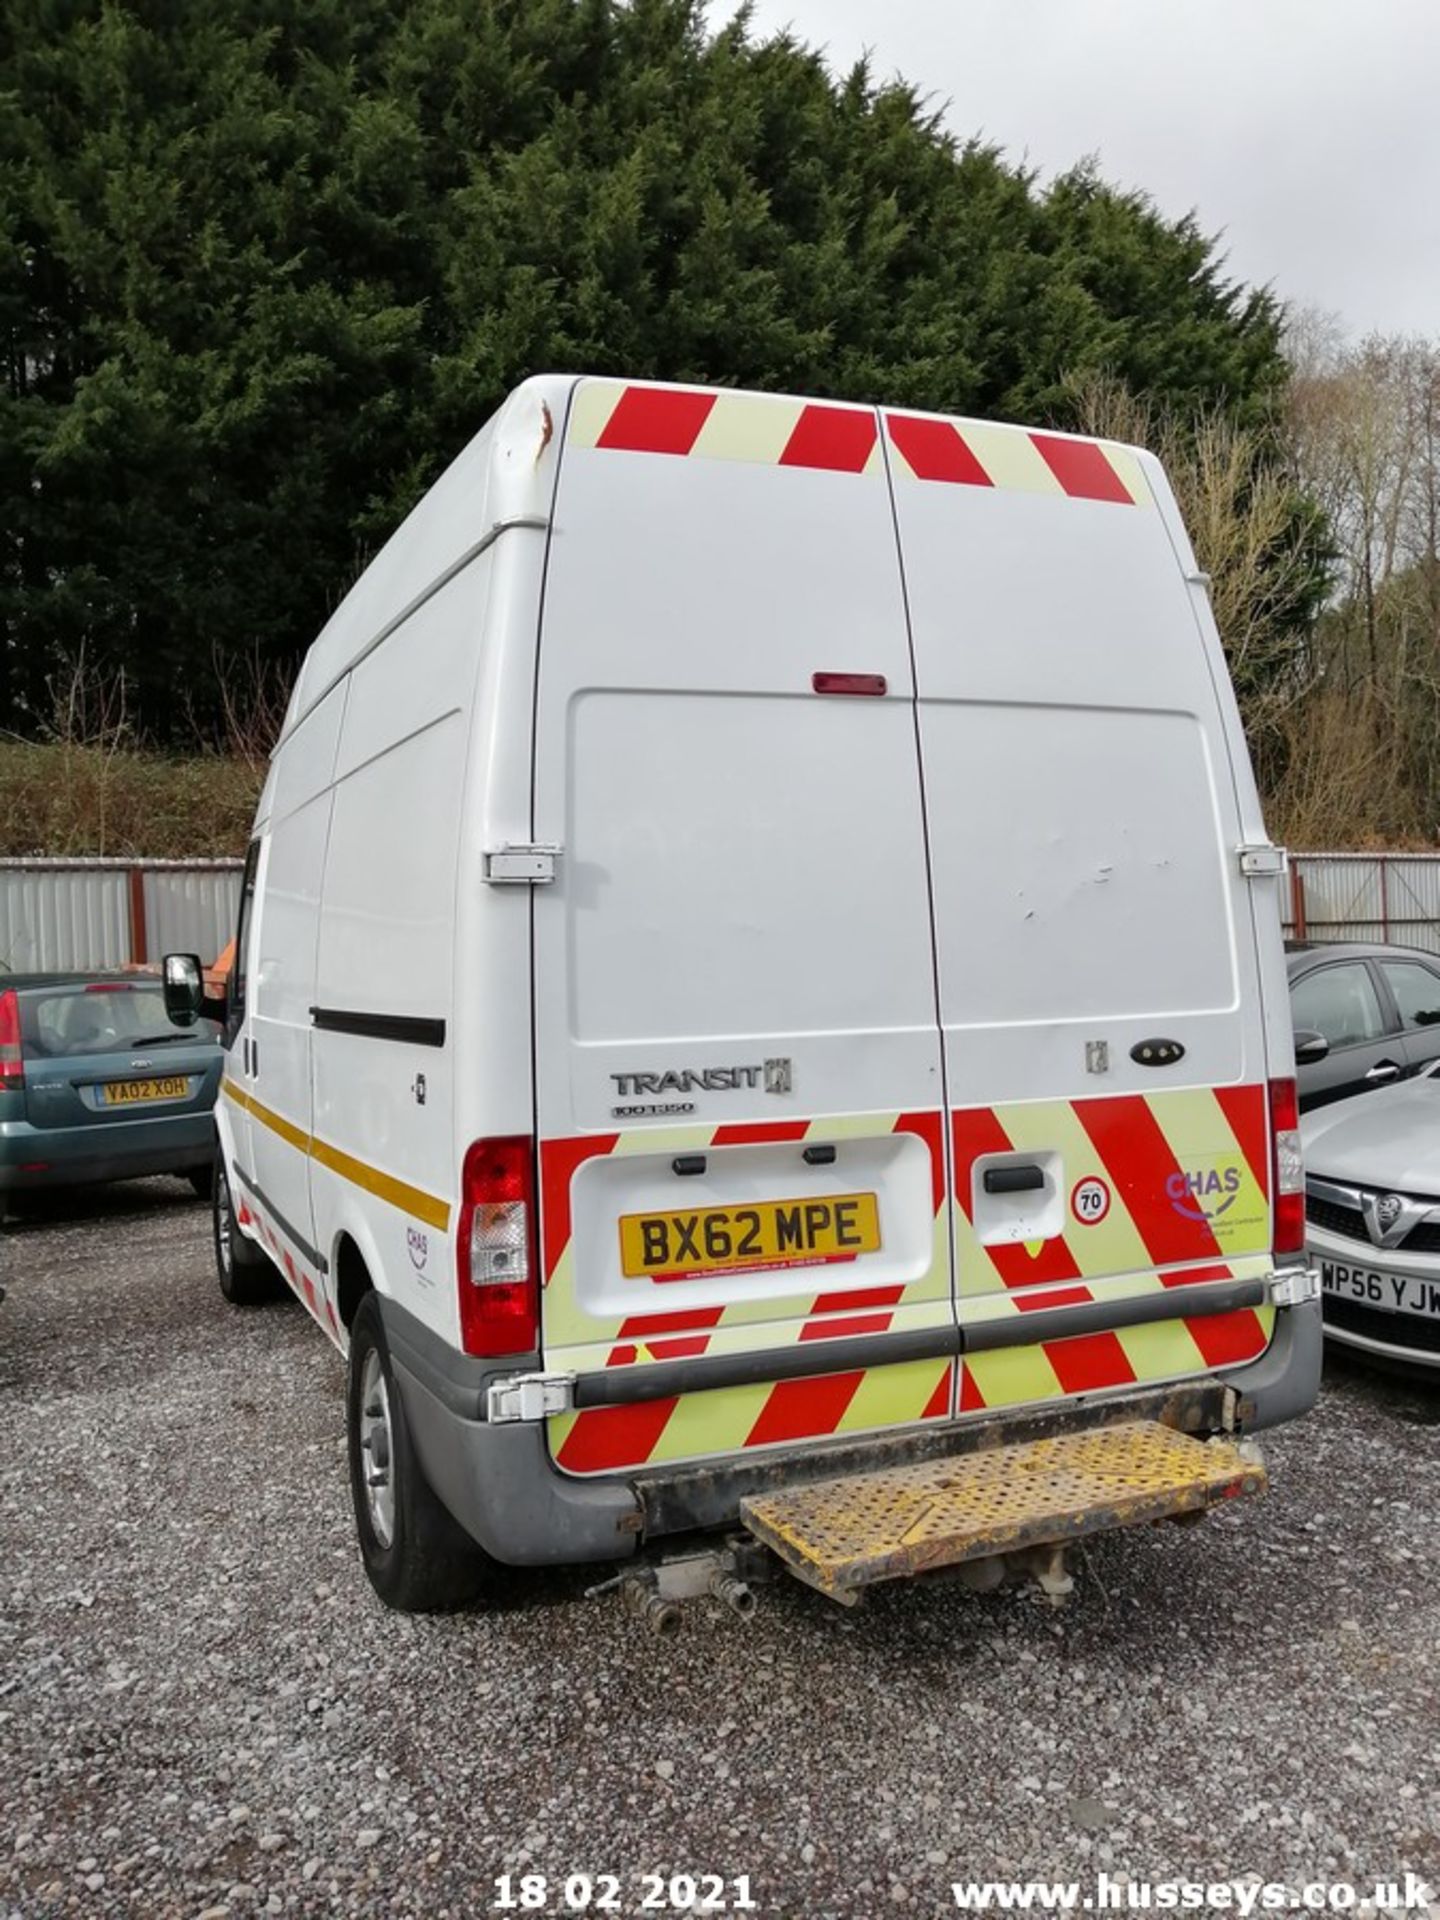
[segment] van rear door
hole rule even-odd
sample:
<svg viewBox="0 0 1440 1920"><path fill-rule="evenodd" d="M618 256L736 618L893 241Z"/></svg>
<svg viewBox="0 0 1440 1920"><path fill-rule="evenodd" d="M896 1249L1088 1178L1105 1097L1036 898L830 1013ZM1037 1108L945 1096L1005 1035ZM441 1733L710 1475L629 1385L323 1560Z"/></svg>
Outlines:
<svg viewBox="0 0 1440 1920"><path fill-rule="evenodd" d="M966 1353L961 1412L1185 1375L1251 1357L1267 1344L1272 1308L1150 1317L1164 1289L1255 1278L1269 1269L1268 1136L1264 1040L1253 911L1235 851L1242 837L1228 733L1240 734L1209 619L1168 530L1160 468L1122 448L1005 427L889 413L885 425L915 649L951 1119L959 1312Z"/></svg>
<svg viewBox="0 0 1440 1920"><path fill-rule="evenodd" d="M592 1473L948 1416L953 1404L954 1313L943 1194L941 1066L910 655L890 501L874 410L587 380L576 388L567 425L550 543L538 666L534 833L561 848L555 884L534 889L535 1020L545 1365L579 1374L577 1410L551 1422L551 1451L562 1470Z"/></svg>

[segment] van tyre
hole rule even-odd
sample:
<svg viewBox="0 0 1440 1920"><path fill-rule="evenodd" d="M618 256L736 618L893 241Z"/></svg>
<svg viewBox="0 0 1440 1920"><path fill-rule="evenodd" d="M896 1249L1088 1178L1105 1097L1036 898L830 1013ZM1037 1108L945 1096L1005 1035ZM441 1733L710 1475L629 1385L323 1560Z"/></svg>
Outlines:
<svg viewBox="0 0 1440 1920"><path fill-rule="evenodd" d="M264 1251L241 1230L236 1221L229 1182L222 1156L217 1154L212 1176L212 1229L217 1277L221 1294L232 1305L246 1306L259 1304L277 1298L281 1291L278 1275Z"/></svg>
<svg viewBox="0 0 1440 1920"><path fill-rule="evenodd" d="M452 1517L427 1483L413 1445L389 1355L377 1294L367 1292L351 1325L347 1401L348 1452L352 1497L362 1558L371 1585L386 1605L403 1612L425 1613L455 1608L480 1597L495 1566Z"/></svg>

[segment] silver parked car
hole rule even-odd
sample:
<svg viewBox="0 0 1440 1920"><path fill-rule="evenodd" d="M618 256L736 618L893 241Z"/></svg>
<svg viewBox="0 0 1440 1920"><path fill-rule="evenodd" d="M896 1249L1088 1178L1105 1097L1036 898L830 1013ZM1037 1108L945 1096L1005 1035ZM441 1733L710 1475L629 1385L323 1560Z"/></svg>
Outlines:
<svg viewBox="0 0 1440 1920"><path fill-rule="evenodd" d="M1307 1175L1307 1242L1323 1278L1325 1331L1330 1338L1377 1359L1435 1370L1440 1379L1440 1065L1438 1061L1416 1078L1394 1087L1334 1103L1312 1112L1302 1121Z"/></svg>

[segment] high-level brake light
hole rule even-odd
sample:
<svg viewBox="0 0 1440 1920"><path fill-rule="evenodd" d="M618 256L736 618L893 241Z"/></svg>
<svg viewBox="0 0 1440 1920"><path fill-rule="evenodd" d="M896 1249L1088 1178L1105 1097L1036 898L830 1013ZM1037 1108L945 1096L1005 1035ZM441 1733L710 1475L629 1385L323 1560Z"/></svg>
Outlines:
<svg viewBox="0 0 1440 1920"><path fill-rule="evenodd" d="M856 696L884 696L887 691L887 678L882 674L819 671L812 674L812 690L821 694Z"/></svg>

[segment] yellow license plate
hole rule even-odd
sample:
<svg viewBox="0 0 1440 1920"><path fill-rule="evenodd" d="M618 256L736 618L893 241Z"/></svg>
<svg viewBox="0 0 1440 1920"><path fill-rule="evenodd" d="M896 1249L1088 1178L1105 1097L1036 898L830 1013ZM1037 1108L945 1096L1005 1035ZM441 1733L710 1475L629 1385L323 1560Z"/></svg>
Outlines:
<svg viewBox="0 0 1440 1920"><path fill-rule="evenodd" d="M188 1079L184 1075L123 1082L104 1083L102 1090L103 1102L110 1105L131 1104L183 1097L188 1093Z"/></svg>
<svg viewBox="0 0 1440 1920"><path fill-rule="evenodd" d="M759 1202L743 1206L625 1215L619 1221L622 1272L627 1276L670 1282L709 1274L842 1263L881 1249L877 1197L871 1192L815 1198Z"/></svg>

